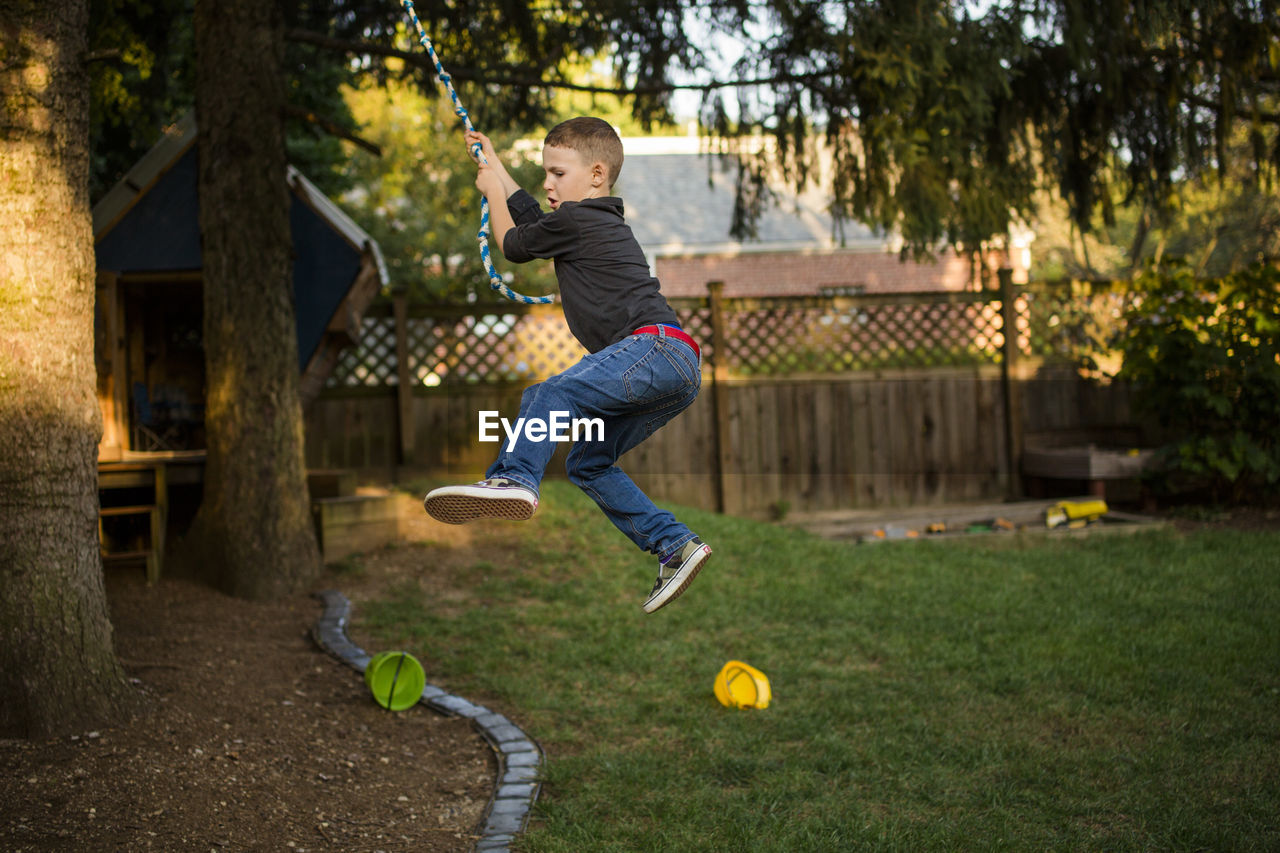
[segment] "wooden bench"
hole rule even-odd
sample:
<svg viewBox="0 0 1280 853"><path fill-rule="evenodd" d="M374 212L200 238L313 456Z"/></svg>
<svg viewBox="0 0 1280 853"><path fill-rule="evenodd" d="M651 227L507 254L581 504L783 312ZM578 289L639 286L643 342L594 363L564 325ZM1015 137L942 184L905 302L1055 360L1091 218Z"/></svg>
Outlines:
<svg viewBox="0 0 1280 853"><path fill-rule="evenodd" d="M147 583L155 584L162 572L168 504L166 469L164 463L122 462L120 463L99 463L99 494L114 489L137 488L150 488L153 496L151 503L117 506L99 506L99 532L101 553L104 563L145 559ZM149 534L146 549L111 550L103 519L147 515L149 523Z"/></svg>
<svg viewBox="0 0 1280 853"><path fill-rule="evenodd" d="M109 507L100 508L99 515L100 544L103 562L122 562L145 558L147 581L151 585L159 579L162 567L164 542L164 522L162 510L158 505L148 505ZM130 516L149 515L149 533L148 548L139 550L111 551L107 549L108 538L102 523L103 518Z"/></svg>
<svg viewBox="0 0 1280 853"><path fill-rule="evenodd" d="M1020 469L1027 486L1027 493L1033 497L1045 496L1044 481L1078 481L1085 484L1090 496L1107 499L1108 484L1123 481L1138 482L1141 475L1152 467L1156 451L1148 449L1114 449L1086 445L1076 447L1030 448L1024 450L1020 462ZM1149 496L1142 495L1144 504Z"/></svg>

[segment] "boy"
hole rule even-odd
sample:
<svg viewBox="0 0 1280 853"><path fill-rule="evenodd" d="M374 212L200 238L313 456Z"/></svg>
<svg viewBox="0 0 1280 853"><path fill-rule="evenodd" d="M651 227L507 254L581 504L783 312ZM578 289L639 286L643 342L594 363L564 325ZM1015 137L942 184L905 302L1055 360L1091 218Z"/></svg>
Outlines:
<svg viewBox="0 0 1280 853"><path fill-rule="evenodd" d="M658 577L642 609L651 614L680 595L701 569L712 550L669 512L659 509L614 462L695 401L702 380L698 345L682 331L624 217L622 199L610 195L623 161L622 142L607 121L583 116L556 125L544 140L543 163L550 213L542 212L536 200L512 180L484 134L467 132L468 150L479 144L488 163L480 162L476 186L490 202L492 232L507 259L520 264L538 258L553 258L565 317L571 331L590 353L567 371L524 390L519 417L550 422L552 412L563 418L600 418L604 424L604 438L578 440L569 452L566 466L570 480L592 497L612 522L640 548L660 558ZM539 484L555 447L551 441L507 442L481 483L435 489L425 497L425 509L440 522L461 523L478 518L529 519L537 508Z"/></svg>

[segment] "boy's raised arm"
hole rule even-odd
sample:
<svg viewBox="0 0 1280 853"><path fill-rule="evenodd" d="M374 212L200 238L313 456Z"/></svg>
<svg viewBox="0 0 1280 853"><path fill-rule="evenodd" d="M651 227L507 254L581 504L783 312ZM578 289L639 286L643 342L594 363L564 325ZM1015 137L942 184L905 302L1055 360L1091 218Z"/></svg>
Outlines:
<svg viewBox="0 0 1280 853"><path fill-rule="evenodd" d="M491 221L491 233L499 247L503 247L507 232L515 227L514 219L507 204L507 198L519 189L497 156L488 137L476 131L468 131L466 137L469 153L476 143L481 144L484 160L477 158L478 172L475 186L489 201Z"/></svg>
<svg viewBox="0 0 1280 853"><path fill-rule="evenodd" d="M501 160L497 155L490 139L485 135L477 131L469 131L464 135L468 153L471 153L476 144L480 144L482 153L488 165L500 179L502 198L508 197L517 191L520 187L509 174ZM498 199L487 195L492 205ZM485 164L481 164L482 171Z"/></svg>

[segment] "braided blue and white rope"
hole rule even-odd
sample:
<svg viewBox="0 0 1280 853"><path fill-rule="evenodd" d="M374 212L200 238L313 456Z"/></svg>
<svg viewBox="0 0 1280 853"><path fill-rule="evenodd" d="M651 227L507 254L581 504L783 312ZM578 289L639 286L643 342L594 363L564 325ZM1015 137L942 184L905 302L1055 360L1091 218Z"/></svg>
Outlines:
<svg viewBox="0 0 1280 853"><path fill-rule="evenodd" d="M491 288L511 300L525 304L549 304L555 300L552 296L529 297L511 290L494 267L488 243L490 222L489 201L482 196L480 228L477 235L482 263L489 278ZM417 30L420 41L434 65L439 79L444 85L452 101L456 113L467 131L474 131L467 110L463 107L451 81L451 77L445 70L416 14L412 0L402 0L402 4ZM478 142L472 148L472 155L483 163L488 163Z"/></svg>

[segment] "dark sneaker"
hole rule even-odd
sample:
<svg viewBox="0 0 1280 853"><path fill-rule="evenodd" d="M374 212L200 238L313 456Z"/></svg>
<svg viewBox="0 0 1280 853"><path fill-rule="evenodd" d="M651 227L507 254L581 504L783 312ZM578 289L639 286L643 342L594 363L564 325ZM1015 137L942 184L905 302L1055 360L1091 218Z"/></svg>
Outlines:
<svg viewBox="0 0 1280 853"><path fill-rule="evenodd" d="M711 549L696 537L684 545L681 551L661 562L657 579L649 597L643 605L644 612L653 613L680 596L702 568L711 553Z"/></svg>
<svg viewBox="0 0 1280 853"><path fill-rule="evenodd" d="M538 498L532 491L507 479L495 478L468 485L442 487L432 491L424 498L424 507L433 518L444 523L459 524L482 518L525 520L531 518L538 505Z"/></svg>

